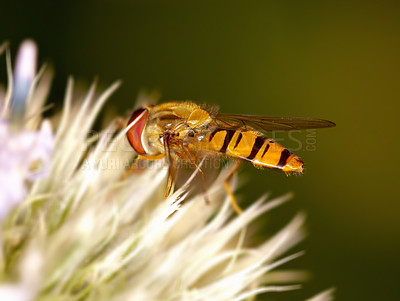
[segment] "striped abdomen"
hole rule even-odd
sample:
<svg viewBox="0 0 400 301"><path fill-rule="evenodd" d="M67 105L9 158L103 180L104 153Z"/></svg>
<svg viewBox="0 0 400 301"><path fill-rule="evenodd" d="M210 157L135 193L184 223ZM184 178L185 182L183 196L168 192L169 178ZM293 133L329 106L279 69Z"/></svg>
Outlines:
<svg viewBox="0 0 400 301"><path fill-rule="evenodd" d="M207 148L218 152L225 153L230 156L250 161L256 166L260 166L278 169L288 172L303 172L303 163L296 155L272 140L252 131L248 131L217 129L204 138L204 142L207 143Z"/></svg>

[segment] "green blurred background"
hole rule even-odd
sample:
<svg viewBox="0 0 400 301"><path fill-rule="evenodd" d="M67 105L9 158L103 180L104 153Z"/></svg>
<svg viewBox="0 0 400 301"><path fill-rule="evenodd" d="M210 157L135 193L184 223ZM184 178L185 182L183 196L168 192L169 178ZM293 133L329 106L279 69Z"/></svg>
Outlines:
<svg viewBox="0 0 400 301"><path fill-rule="evenodd" d="M63 96L67 75L89 82L97 74L104 87L119 78L124 84L112 98L109 105L116 107L119 113L126 114L134 105L137 94L143 88L161 90L163 101L190 99L200 103L218 104L223 112L285 116L318 117L337 122L337 128L295 134L301 145L284 135L282 143L292 148L306 163L305 175L288 177L281 173L255 169L249 163L242 167L241 174L247 180L238 192L246 201L254 200L268 190L274 197L288 191L295 192L294 200L276 211L265 223L267 233L271 232L267 226L285 222L300 209L306 212L309 238L296 249L307 249L307 254L289 267L310 269L312 277L299 292L268 295L265 300L300 300L332 286L337 287L337 300L400 300L399 278L400 224L398 183L397 186L399 140L397 136L399 105L400 2L393 1L234 1L133 1L112 0L72 2L42 1L1 1L0 38L9 40L14 54L20 41L29 36L39 43L41 62L50 61L56 72L51 98L52 102L59 102ZM308 145L315 145L316 151L307 150ZM3 83L5 75L3 70L1 77Z"/></svg>

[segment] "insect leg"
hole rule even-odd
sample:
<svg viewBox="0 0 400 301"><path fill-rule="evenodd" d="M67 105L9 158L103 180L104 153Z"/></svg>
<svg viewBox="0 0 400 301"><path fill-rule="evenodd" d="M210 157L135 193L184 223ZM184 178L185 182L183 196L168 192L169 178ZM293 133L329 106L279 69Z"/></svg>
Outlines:
<svg viewBox="0 0 400 301"><path fill-rule="evenodd" d="M237 214L241 214L243 211L238 204L230 186L229 181L236 172L239 167L241 163L241 160L237 160L235 165L234 167L224 181L224 187L228 195L231 205Z"/></svg>
<svg viewBox="0 0 400 301"><path fill-rule="evenodd" d="M175 168L178 157L175 155L173 161L172 158L172 154L170 148L170 136L167 134L165 134L163 139L164 143L164 152L166 155L168 166L168 182L166 191L165 196L166 198L173 193L173 192L175 185L176 168Z"/></svg>
<svg viewBox="0 0 400 301"><path fill-rule="evenodd" d="M182 148L185 154L193 166L197 169L199 173L201 178L202 188L204 194L204 198L207 205L211 204L210 203L210 201L207 195L207 190L205 182L204 174L202 170L197 164L195 161L195 158L191 152L183 145L181 145Z"/></svg>
<svg viewBox="0 0 400 301"><path fill-rule="evenodd" d="M170 162L169 165L168 181L165 197L166 198L174 192L175 185L175 181L174 178L176 175L175 170L176 172L176 168L175 168L178 157L179 156L175 156L173 161Z"/></svg>

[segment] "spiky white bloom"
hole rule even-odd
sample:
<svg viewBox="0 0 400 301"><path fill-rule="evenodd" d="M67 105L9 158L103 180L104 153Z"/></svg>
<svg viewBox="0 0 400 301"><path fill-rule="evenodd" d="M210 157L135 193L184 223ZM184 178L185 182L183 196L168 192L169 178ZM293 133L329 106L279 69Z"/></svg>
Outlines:
<svg viewBox="0 0 400 301"><path fill-rule="evenodd" d="M28 40L21 45L16 63L13 81L9 86L9 90L6 97L0 100L1 115L0 122L0 206L0 221L4 218L12 207L21 202L26 195L26 182L33 181L44 175L48 167L53 147L53 140L50 122L43 122L40 129L35 131L24 126L22 121L25 117L25 109L31 87L36 71L36 47L33 41ZM13 78L9 76L10 80Z"/></svg>
<svg viewBox="0 0 400 301"><path fill-rule="evenodd" d="M273 237L256 247L246 247L246 227L263 214L286 201L289 195L265 203L263 198L257 201L240 215L234 214L221 185L229 170L224 171L208 190L211 205L206 205L202 196L186 198L186 185L164 201L164 194L167 169L163 164L154 164L144 172L127 174L127 169L136 156L127 143L124 130L117 131L118 120L98 135L90 135L92 126L104 103L119 85L115 84L101 94L96 96L96 84L92 85L83 100L74 99L74 84L71 78L68 83L63 110L57 122L53 119L54 139L41 141L42 134L52 136L46 121L42 121L40 114L50 82L47 74L43 73L32 80L25 109L23 122L30 125L18 128L14 135L25 135L27 128L37 135L36 142L46 149L48 141L52 141L47 171L39 177L30 178L23 172L19 173L20 181L25 187L21 189L24 200L3 220L2 241L0 300L28 301L33 300L147 300L243 300L264 292L297 289L298 285L284 285L285 281L293 282L293 274L286 272L279 282L273 275L274 268L302 254L296 253L282 258L284 253L303 238L303 215L298 215ZM10 102L3 101L3 112L10 111ZM10 123L8 114L3 114L3 123ZM14 140L8 133L4 138L9 142ZM27 150L17 142L23 154ZM5 161L0 161L0 169L4 168Z"/></svg>
<svg viewBox="0 0 400 301"><path fill-rule="evenodd" d="M334 300L333 295L333 294L335 290L334 288L330 288L318 294L307 300L308 301L330 301Z"/></svg>
<svg viewBox="0 0 400 301"><path fill-rule="evenodd" d="M44 121L39 131L22 131L18 133L14 133L11 129L10 125L6 122L0 120L0 141L2 141L0 148L0 220L4 218L12 207L21 202L26 195L25 183L28 181L33 181L44 174L48 165L53 146L52 134L50 124ZM34 167L35 163L41 165L37 171Z"/></svg>

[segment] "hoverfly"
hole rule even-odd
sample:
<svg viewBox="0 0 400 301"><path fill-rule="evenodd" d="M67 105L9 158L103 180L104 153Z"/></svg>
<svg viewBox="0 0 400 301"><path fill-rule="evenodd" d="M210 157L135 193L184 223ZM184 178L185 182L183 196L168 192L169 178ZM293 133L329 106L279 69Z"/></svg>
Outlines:
<svg viewBox="0 0 400 301"><path fill-rule="evenodd" d="M225 155L236 159L249 161L257 167L266 167L281 170L287 173L301 173L303 169L303 162L294 154L284 147L263 135L264 132L322 128L333 127L334 123L326 120L306 118L286 117L273 117L227 114L222 114L212 109L206 109L192 102L172 102L153 106L149 106L138 109L132 114L127 126L127 137L130 144L141 158L153 160L167 157L170 168L169 182L167 190L167 196L171 187L173 180L174 161L179 157L197 167L198 160L207 156ZM230 195L234 197L226 181L225 187ZM235 210L239 211L237 205L234 205ZM202 177L202 172L199 168Z"/></svg>

